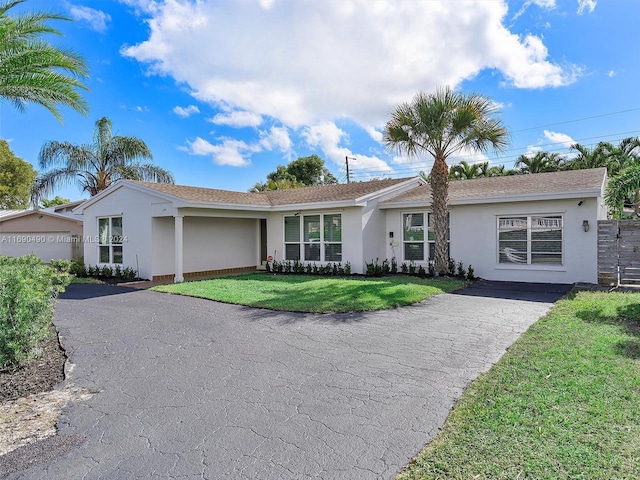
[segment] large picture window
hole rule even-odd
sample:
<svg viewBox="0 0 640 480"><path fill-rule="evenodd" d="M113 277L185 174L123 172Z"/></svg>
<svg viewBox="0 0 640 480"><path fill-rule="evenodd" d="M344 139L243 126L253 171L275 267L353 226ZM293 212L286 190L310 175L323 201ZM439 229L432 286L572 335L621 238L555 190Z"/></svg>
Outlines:
<svg viewBox="0 0 640 480"><path fill-rule="evenodd" d="M502 264L524 264L563 265L563 219L562 215L552 216L523 215L523 216L498 217L498 262Z"/></svg>
<svg viewBox="0 0 640 480"><path fill-rule="evenodd" d="M309 215L284 216L284 225L285 260L342 262L342 235L341 214Z"/></svg>
<svg viewBox="0 0 640 480"><path fill-rule="evenodd" d="M123 264L123 240L122 217L98 218L98 233L99 263L112 264Z"/></svg>
<svg viewBox="0 0 640 480"><path fill-rule="evenodd" d="M417 261L434 260L435 256L435 233L433 229L432 213L417 212L419 213L407 213L403 214L403 252L405 261ZM448 227L447 232L447 241L449 242L450 233ZM426 238L425 231L427 232Z"/></svg>

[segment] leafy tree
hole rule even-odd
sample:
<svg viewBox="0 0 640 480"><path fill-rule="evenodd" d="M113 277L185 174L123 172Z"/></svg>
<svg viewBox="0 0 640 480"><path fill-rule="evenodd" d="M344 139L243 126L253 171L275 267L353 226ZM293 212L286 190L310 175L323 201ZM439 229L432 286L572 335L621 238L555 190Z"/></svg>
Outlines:
<svg viewBox="0 0 640 480"><path fill-rule="evenodd" d="M269 173L265 183L257 182L250 191L261 191L285 189L312 186L334 184L338 183L334 175L324 166L324 161L315 154L307 157L301 157L291 162L286 166L278 165L276 171Z"/></svg>
<svg viewBox="0 0 640 480"><path fill-rule="evenodd" d="M83 114L88 111L88 105L78 90L89 90L82 82L82 78L87 77L88 70L83 58L72 51L57 47L41 39L44 34L62 34L46 24L51 20L71 20L55 13L40 12L26 13L13 17L8 14L9 10L26 0L10 0L0 3L0 97L9 101L20 111L24 111L28 102L41 105L48 109L59 121L63 119L58 109L59 105L70 107Z"/></svg>
<svg viewBox="0 0 640 480"><path fill-rule="evenodd" d="M518 173L528 174L550 172L557 171L561 169L563 158L559 153L551 153L543 151L539 151L532 156L525 154L519 156L515 163L515 167L520 169Z"/></svg>
<svg viewBox="0 0 640 480"><path fill-rule="evenodd" d="M139 180L163 183L174 183L173 175L168 171L151 163L141 163L142 159L152 159L152 154L145 142L137 137L119 136L112 135L112 123L106 116L97 120L92 144L74 145L68 142L49 141L44 144L39 155L41 169L54 168L41 174L36 181L33 194L34 200L39 200L42 196L51 194L56 187L76 181L79 188L93 196L110 186L112 182L121 179Z"/></svg>
<svg viewBox="0 0 640 480"><path fill-rule="evenodd" d="M6 141L0 139L0 209L25 209L29 207L30 195L33 184L38 174L30 163L21 159L14 154Z"/></svg>
<svg viewBox="0 0 640 480"><path fill-rule="evenodd" d="M69 199L58 196L54 197L56 198L50 199L42 199L41 202L41 207L44 208L48 208L66 204L71 203L71 200Z"/></svg>
<svg viewBox="0 0 640 480"><path fill-rule="evenodd" d="M438 273L446 273L448 268L447 241L448 189L449 170L446 159L452 154L463 149L484 152L491 148L497 151L505 149L508 143L508 134L501 121L493 116L497 113L495 104L481 95L456 93L447 87L438 89L435 93L418 93L410 103L401 104L391 113L391 119L385 127L384 140L388 148L414 156L427 153L434 157L434 163L430 176L435 239L435 266Z"/></svg>

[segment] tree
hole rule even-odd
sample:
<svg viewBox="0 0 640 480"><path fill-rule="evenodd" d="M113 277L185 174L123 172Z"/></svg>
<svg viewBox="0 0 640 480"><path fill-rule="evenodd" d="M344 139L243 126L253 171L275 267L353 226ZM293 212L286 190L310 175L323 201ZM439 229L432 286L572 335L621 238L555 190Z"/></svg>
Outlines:
<svg viewBox="0 0 640 480"><path fill-rule="evenodd" d="M478 164L470 164L464 160L459 163L455 164L450 167L449 178L453 180L463 180L475 178L481 176L479 166Z"/></svg>
<svg viewBox="0 0 640 480"><path fill-rule="evenodd" d="M276 171L269 173L265 183L257 182L250 191L257 191L276 190L312 186L334 184L338 183L334 175L324 166L324 161L315 154L307 157L301 157L291 162L286 166L278 165Z"/></svg>
<svg viewBox="0 0 640 480"><path fill-rule="evenodd" d="M79 188L93 196L110 186L112 182L121 179L139 180L163 183L174 183L173 175L168 171L151 163L140 163L144 159L152 159L152 154L145 142L137 137L119 136L112 136L112 123L106 116L97 120L92 144L74 145L68 142L48 141L42 147L39 155L40 165L43 170L51 167L55 168L40 174L35 183L33 195L35 205L44 195L50 195L56 187L76 181Z"/></svg>
<svg viewBox="0 0 640 480"><path fill-rule="evenodd" d="M0 3L0 96L10 102L20 111L24 111L28 102L44 106L61 122L62 117L58 109L59 105L68 106L85 115L88 110L88 105L78 90L89 90L81 81L88 75L88 69L83 58L72 51L55 46L39 38L45 34L62 35L58 31L48 26L47 22L51 20L70 20L69 18L53 13L39 12L27 13L13 17L8 15L8 11L26 0L11 0Z"/></svg>
<svg viewBox="0 0 640 480"><path fill-rule="evenodd" d="M640 195L637 193L640 192L640 164L636 164L625 169L609 181L605 191L605 203L611 210L613 215L619 218L622 216L624 204L627 198L633 196L634 212L636 216L640 214Z"/></svg>
<svg viewBox="0 0 640 480"><path fill-rule="evenodd" d="M617 147L608 142L599 142L594 149L590 149L579 144L572 145L571 149L576 150L579 154L568 162L569 169L582 169L606 167L608 175L612 177L622 170L636 162L640 157L640 139L637 137L630 137L622 140Z"/></svg>
<svg viewBox="0 0 640 480"><path fill-rule="evenodd" d="M46 208L53 207L66 204L71 203L71 200L69 199L58 196L54 197L56 198L50 199L42 199L40 203L42 208Z"/></svg>
<svg viewBox="0 0 640 480"><path fill-rule="evenodd" d="M538 151L532 156L525 154L519 156L514 165L516 168L520 168L519 173L528 174L550 172L559 171L561 168L563 157L557 153L551 153L543 151Z"/></svg>
<svg viewBox="0 0 640 480"><path fill-rule="evenodd" d="M25 209L29 207L30 195L33 184L38 174L30 163L21 159L14 154L6 141L0 139L0 209Z"/></svg>
<svg viewBox="0 0 640 480"><path fill-rule="evenodd" d="M442 273L447 271L447 261L448 169L447 158L452 154L463 149L479 152L484 152L491 148L497 151L503 150L508 145L508 134L500 120L494 117L497 112L495 104L481 95L456 93L447 87L430 94L419 92L411 102L402 104L393 111L384 131L384 141L389 149L413 156L428 153L435 159L430 175L435 241L435 267L437 272Z"/></svg>

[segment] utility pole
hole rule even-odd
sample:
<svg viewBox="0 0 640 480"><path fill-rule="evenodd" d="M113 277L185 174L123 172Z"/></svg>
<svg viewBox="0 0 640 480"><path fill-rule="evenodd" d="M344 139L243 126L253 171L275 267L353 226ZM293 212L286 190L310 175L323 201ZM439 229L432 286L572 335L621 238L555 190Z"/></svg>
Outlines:
<svg viewBox="0 0 640 480"><path fill-rule="evenodd" d="M347 183L350 183L349 162L348 161L349 159L356 160L356 158L354 157L345 156L346 171L346 175Z"/></svg>

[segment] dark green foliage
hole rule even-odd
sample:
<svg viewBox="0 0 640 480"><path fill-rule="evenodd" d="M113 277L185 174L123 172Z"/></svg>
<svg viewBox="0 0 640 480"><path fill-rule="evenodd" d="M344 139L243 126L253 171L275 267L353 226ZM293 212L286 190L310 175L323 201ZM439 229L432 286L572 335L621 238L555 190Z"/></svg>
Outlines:
<svg viewBox="0 0 640 480"><path fill-rule="evenodd" d="M292 261L285 261L279 262L275 260L267 263L266 269L267 273L294 274L345 276L351 274L351 266L349 262L346 262L344 266L340 263L328 263L323 265L319 265L315 263L310 263L304 264L298 260Z"/></svg>
<svg viewBox="0 0 640 480"><path fill-rule="evenodd" d="M447 265L447 274L451 276L455 276L456 272L456 263L454 259L449 258Z"/></svg>
<svg viewBox="0 0 640 480"><path fill-rule="evenodd" d="M106 265L100 268L100 276L104 277L105 278L111 278L113 275L113 270L110 266Z"/></svg>
<svg viewBox="0 0 640 480"><path fill-rule="evenodd" d="M408 274L409 272L409 268L408 266L404 261L401 265L401 272L404 274Z"/></svg>
<svg viewBox="0 0 640 480"><path fill-rule="evenodd" d="M465 277L469 280L474 280L475 278L473 267L470 264L467 270L467 277Z"/></svg>
<svg viewBox="0 0 640 480"><path fill-rule="evenodd" d="M435 262L430 261L428 265L428 272L429 276L435 276Z"/></svg>
<svg viewBox="0 0 640 480"><path fill-rule="evenodd" d="M391 269L390 273L393 274L397 274L398 270L398 266L395 257L393 257L391 261Z"/></svg>
<svg viewBox="0 0 640 480"><path fill-rule="evenodd" d="M418 269L418 276L421 278L425 278L426 276L426 271L422 265L420 265Z"/></svg>
<svg viewBox="0 0 640 480"><path fill-rule="evenodd" d="M0 256L0 368L18 364L22 360L36 356L38 345L48 336L55 305L55 299L70 281L71 277L64 269L65 264L57 261L55 267L46 266L39 258L32 255L18 258Z"/></svg>
<svg viewBox="0 0 640 480"><path fill-rule="evenodd" d="M461 278L466 278L467 274L467 273L462 262L457 262L456 268L457 276Z"/></svg>

